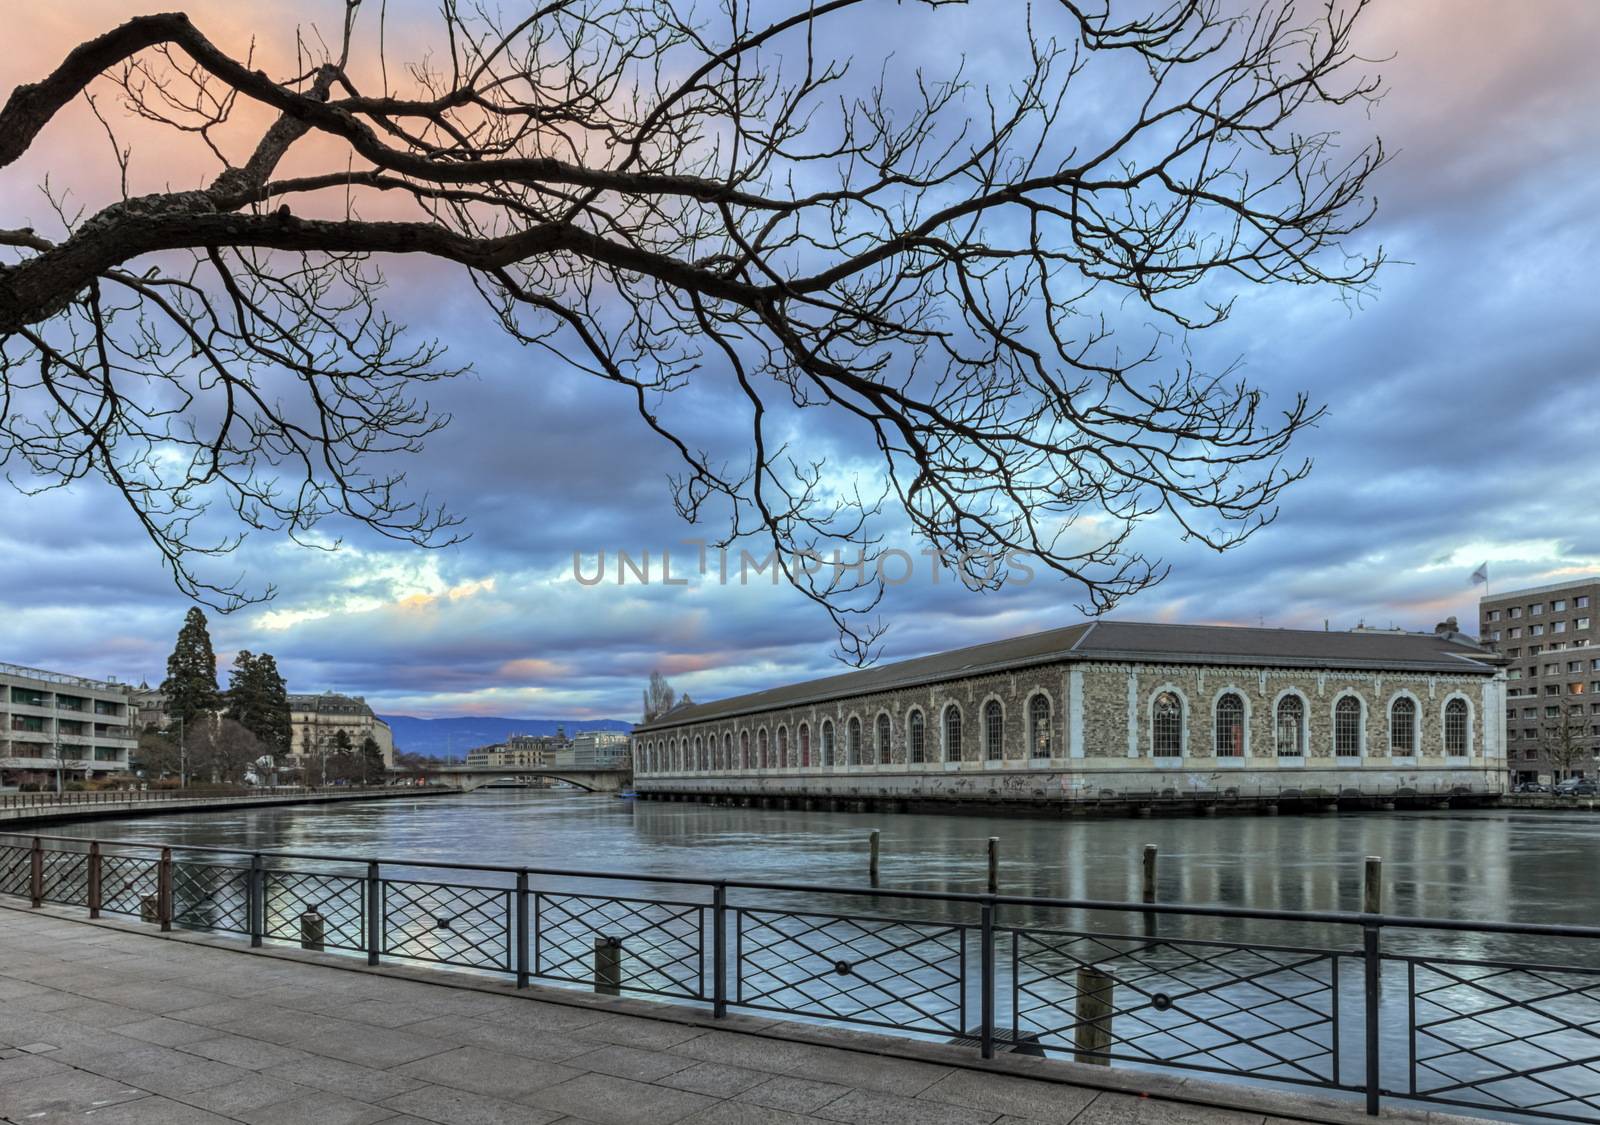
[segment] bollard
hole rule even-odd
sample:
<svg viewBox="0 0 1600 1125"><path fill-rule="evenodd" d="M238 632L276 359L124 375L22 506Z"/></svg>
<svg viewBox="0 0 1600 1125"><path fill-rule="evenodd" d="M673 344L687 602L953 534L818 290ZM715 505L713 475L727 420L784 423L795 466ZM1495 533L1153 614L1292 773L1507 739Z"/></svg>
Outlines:
<svg viewBox="0 0 1600 1125"><path fill-rule="evenodd" d="M619 996L622 976L621 966L623 943L621 937L609 936L595 936L593 948L593 964L594 990L597 994Z"/></svg>
<svg viewBox="0 0 1600 1125"><path fill-rule="evenodd" d="M1075 1062L1109 1066L1108 1055L1112 1039L1112 1021L1114 997L1114 979L1094 968L1082 967L1076 973L1076 1020L1074 1030Z"/></svg>
<svg viewBox="0 0 1600 1125"><path fill-rule="evenodd" d="M1157 901L1156 892L1156 875L1158 852L1158 846L1154 844L1148 844L1143 847L1142 868L1142 901L1147 904L1152 904Z"/></svg>
<svg viewBox="0 0 1600 1125"><path fill-rule="evenodd" d="M303 949L320 952L324 950L325 936L325 919L317 910L307 910L300 915L300 944Z"/></svg>
<svg viewBox="0 0 1600 1125"><path fill-rule="evenodd" d="M1369 856L1365 858L1364 871L1363 902L1362 910L1366 913L1377 914L1382 913L1381 857Z"/></svg>
<svg viewBox="0 0 1600 1125"><path fill-rule="evenodd" d="M879 830L872 830L869 839L869 877L871 885L875 887L879 884L880 835Z"/></svg>
<svg viewBox="0 0 1600 1125"><path fill-rule="evenodd" d="M86 885L86 900L90 919L100 918L102 903L102 856L99 841L94 841L89 845Z"/></svg>
<svg viewBox="0 0 1600 1125"><path fill-rule="evenodd" d="M999 888L998 865L998 853L999 837L989 837L988 842L988 893L997 895Z"/></svg>

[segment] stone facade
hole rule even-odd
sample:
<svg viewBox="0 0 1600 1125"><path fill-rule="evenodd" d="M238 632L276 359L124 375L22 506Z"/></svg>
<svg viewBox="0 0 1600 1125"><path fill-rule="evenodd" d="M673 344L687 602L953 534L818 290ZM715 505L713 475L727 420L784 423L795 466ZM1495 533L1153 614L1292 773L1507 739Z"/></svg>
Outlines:
<svg viewBox="0 0 1600 1125"><path fill-rule="evenodd" d="M1479 665L1453 670L1314 668L1227 662L1086 659L1063 660L793 705L674 722L672 714L634 733L635 776L640 792L830 794L897 797L1024 794L1054 800L1155 792L1314 790L1322 792L1500 791L1505 765L1501 725L1505 684L1495 667ZM1167 744L1178 753L1157 753L1154 712L1162 695L1177 697L1181 718ZM1335 752L1335 710L1346 696L1356 701L1344 735L1346 754ZM1410 739L1395 744L1390 717L1398 699L1412 714ZM1217 734L1218 704L1227 695L1243 721ZM909 743L919 715L924 733L920 761ZM1456 716L1449 748L1445 733L1447 709ZM1217 753L1219 739L1238 753Z"/></svg>

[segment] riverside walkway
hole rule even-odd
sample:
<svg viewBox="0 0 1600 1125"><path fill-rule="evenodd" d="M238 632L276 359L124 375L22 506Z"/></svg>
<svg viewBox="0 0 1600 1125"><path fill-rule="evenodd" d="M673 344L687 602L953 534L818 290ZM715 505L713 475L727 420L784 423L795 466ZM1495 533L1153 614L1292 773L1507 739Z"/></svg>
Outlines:
<svg viewBox="0 0 1600 1125"><path fill-rule="evenodd" d="M233 809L456 795L463 791L449 786L359 786L316 789L291 788L249 789L217 792L174 790L112 790L64 794L34 793L0 793L0 829L52 822L167 815L188 812L213 812Z"/></svg>
<svg viewBox="0 0 1600 1125"><path fill-rule="evenodd" d="M369 968L356 960L292 949L246 950L233 941L192 933L161 934L131 922L85 921L52 907L35 910L0 900L0 1118L15 1125L208 1125L234 1121L260 1125L585 1125L1178 1125L1261 1125L1286 1121L1365 1122L1359 1105L1010 1055L984 1063L970 1049L744 1016L712 1021L697 1009L536 987L519 991L494 980L406 967ZM1438 1122L1462 1119L1386 1109L1383 1120Z"/></svg>

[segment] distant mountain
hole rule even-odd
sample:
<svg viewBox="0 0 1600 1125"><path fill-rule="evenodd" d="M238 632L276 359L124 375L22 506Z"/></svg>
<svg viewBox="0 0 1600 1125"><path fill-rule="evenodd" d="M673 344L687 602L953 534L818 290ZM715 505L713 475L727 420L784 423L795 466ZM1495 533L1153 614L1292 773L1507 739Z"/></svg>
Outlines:
<svg viewBox="0 0 1600 1125"><path fill-rule="evenodd" d="M631 731L632 724L618 720L510 718L477 716L428 719L402 715L381 715L393 730L395 748L406 752L435 756L463 756L472 748L504 741L511 734L552 735L562 726L570 737L579 731L596 730Z"/></svg>

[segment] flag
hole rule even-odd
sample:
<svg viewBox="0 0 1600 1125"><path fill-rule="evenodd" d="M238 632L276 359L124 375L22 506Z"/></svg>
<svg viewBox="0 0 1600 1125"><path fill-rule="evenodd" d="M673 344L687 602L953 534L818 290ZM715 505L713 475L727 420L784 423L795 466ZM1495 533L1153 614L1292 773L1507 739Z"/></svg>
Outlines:
<svg viewBox="0 0 1600 1125"><path fill-rule="evenodd" d="M1485 561L1477 569L1472 572L1470 579L1472 585L1486 585L1488 581L1488 565Z"/></svg>

